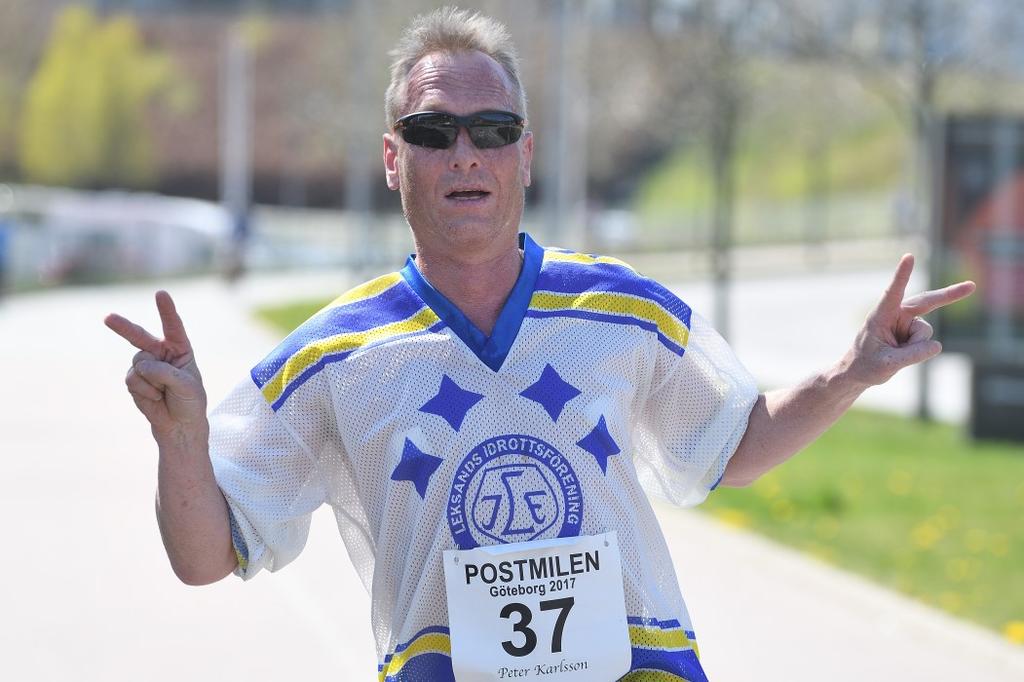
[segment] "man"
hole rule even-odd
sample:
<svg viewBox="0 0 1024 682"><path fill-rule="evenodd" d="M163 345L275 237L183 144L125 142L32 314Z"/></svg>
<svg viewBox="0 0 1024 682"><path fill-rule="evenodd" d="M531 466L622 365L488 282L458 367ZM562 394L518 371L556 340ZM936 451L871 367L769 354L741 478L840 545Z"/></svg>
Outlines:
<svg viewBox="0 0 1024 682"><path fill-rule="evenodd" d="M620 261L541 247L518 231L533 150L515 54L503 26L477 15L447 8L414 20L396 50L386 107L390 131L383 137L387 186L400 192L417 251L401 272L380 277L350 291L301 326L262 362L207 421L205 394L184 327L165 291L157 294L164 340L113 314L106 323L139 349L125 383L159 444L158 520L175 574L188 584L212 583L233 571L244 578L288 564L304 546L310 513L325 501L333 506L344 541L370 593L381 680L462 679L705 679L667 549L641 485L680 504L697 504L718 484L743 487L814 440L867 388L941 351L922 315L971 293L969 282L902 300L914 260L904 255L890 286L841 361L793 388L759 395L751 378L716 332L674 295Z"/></svg>

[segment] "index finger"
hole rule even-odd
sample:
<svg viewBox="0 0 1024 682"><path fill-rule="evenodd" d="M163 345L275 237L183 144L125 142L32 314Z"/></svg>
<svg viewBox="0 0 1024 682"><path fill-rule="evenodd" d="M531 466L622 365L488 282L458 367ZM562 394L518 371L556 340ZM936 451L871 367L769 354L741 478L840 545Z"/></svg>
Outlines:
<svg viewBox="0 0 1024 682"><path fill-rule="evenodd" d="M155 295L156 302L162 325L165 340L179 346L189 347L190 343L182 321L176 310L175 304L169 293L163 290L158 290Z"/></svg>
<svg viewBox="0 0 1024 682"><path fill-rule="evenodd" d="M161 355L161 342L142 327L115 313L111 313L103 320L106 326L137 348L157 356Z"/></svg>
<svg viewBox="0 0 1024 682"><path fill-rule="evenodd" d="M908 253L903 255L898 264L892 280L884 293L880 302L879 307L893 310L897 310L903 301L907 285L909 281L914 265L914 256Z"/></svg>
<svg viewBox="0 0 1024 682"><path fill-rule="evenodd" d="M902 304L903 309L908 313L915 316L924 315L936 309L963 299L975 291L976 286L973 281L964 281L936 290L925 291L909 298Z"/></svg>

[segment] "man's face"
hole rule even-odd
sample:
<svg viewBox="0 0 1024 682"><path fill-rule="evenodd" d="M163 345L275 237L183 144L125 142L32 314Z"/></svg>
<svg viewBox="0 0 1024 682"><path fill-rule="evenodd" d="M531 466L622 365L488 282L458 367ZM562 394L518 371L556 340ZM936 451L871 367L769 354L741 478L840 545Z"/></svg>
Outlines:
<svg viewBox="0 0 1024 682"><path fill-rule="evenodd" d="M388 188L400 191L405 215L413 231L418 250L443 250L446 254L470 257L475 253L487 254L497 248L507 247L508 238L515 238L523 211L525 187L529 185L533 144L531 132L524 132L518 143L490 149L477 149L463 127L454 145L447 149L435 149L408 144L396 133L384 134L384 158ZM434 111L465 115L487 110L501 110L519 113L514 92L506 75L498 63L481 52L462 52L454 54L436 53L425 56L412 69L407 82L405 114L421 111Z"/></svg>

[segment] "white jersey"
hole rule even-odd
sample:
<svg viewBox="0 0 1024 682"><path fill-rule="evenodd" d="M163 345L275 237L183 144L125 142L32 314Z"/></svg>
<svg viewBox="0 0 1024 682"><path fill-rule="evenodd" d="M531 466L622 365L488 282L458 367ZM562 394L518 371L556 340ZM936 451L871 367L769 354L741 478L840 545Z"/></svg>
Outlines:
<svg viewBox="0 0 1024 682"><path fill-rule="evenodd" d="M444 550L618 531L633 671L660 671L659 680L703 680L695 639L665 542L643 489L682 505L698 505L718 483L744 432L758 389L720 336L673 294L615 259L541 248L523 234L524 267L489 339L421 276L412 257L402 271L377 278L341 296L288 336L212 414L211 454L217 478L229 504L239 575L247 580L263 568L278 570L297 556L306 541L311 512L325 502L332 506L349 553L371 597L380 680L453 680L442 555Z"/></svg>

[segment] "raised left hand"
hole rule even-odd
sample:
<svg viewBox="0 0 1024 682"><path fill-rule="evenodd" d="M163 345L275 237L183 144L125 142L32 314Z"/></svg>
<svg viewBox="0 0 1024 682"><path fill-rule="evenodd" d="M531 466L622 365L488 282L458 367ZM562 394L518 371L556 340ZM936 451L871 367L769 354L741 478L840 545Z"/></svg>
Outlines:
<svg viewBox="0 0 1024 682"><path fill-rule="evenodd" d="M965 281L936 290L926 291L904 299L905 292L914 264L914 257L907 253L900 260L891 283L875 308L867 317L843 363L851 379L868 386L884 383L901 369L930 359L942 351L941 344L931 338L933 331L931 325L920 316L969 296L977 288L973 281Z"/></svg>

